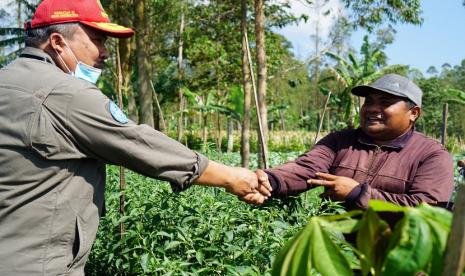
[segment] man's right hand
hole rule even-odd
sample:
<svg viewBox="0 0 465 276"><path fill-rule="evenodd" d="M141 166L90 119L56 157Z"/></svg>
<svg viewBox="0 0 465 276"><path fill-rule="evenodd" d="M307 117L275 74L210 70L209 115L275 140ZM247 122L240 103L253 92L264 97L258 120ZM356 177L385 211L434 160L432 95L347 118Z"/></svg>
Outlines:
<svg viewBox="0 0 465 276"><path fill-rule="evenodd" d="M259 181L256 174L248 169L237 167L233 167L233 180L231 184L226 189L227 191L237 195L242 200L250 204L260 205L266 201L271 195L272 189L268 182ZM249 184L252 190L248 190Z"/></svg>
<svg viewBox="0 0 465 276"><path fill-rule="evenodd" d="M197 184L211 186L223 187L229 192L237 196L245 202L258 205L263 203L271 194L271 187L268 182L259 182L255 173L247 169L239 167L230 167L210 160L208 166L195 182Z"/></svg>
<svg viewBox="0 0 465 276"><path fill-rule="evenodd" d="M262 170L261 169L257 169L255 172L256 176L257 176L259 188L261 186L266 187L271 193L272 189L271 184L270 184L267 173L266 173ZM272 194L268 195L271 196L271 195Z"/></svg>

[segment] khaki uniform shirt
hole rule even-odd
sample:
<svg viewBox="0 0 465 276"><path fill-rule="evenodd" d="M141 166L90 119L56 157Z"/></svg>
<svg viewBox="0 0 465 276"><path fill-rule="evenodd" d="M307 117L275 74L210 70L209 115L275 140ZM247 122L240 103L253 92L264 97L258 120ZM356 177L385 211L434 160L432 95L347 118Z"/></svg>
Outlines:
<svg viewBox="0 0 465 276"><path fill-rule="evenodd" d="M65 73L59 69L45 52L34 48L26 48L21 57L0 70L0 275L84 275L83 270L95 236L103 206L105 183L105 164L122 165L134 171L150 177L169 181L175 190L182 190L190 186L204 170L208 164L207 158L190 150L147 125L138 125L131 121L127 121L124 115L95 85Z"/></svg>

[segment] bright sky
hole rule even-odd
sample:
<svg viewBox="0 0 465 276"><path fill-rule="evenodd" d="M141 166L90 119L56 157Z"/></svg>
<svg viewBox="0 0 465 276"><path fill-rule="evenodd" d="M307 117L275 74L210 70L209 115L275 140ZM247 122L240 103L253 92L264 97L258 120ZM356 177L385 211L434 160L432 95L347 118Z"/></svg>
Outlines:
<svg viewBox="0 0 465 276"><path fill-rule="evenodd" d="M385 51L389 59L388 64L406 64L419 69L425 73L429 66L434 65L439 71L443 63L448 63L453 66L459 64L465 57L465 8L462 4L462 0L423 0L422 2L424 23L420 26L416 26L401 24L395 26L397 32L395 40L393 44L387 46ZM314 44L309 36L314 32L314 22L308 22L307 24L293 25L277 31L290 40L294 46L294 52L298 58L303 60L314 54ZM359 51L364 33L361 30L353 34L351 45ZM299 14L310 10L298 0L293 0L293 11ZM321 24L323 30L328 30L331 25L331 18L326 18ZM339 10L341 6L337 0L330 0L330 6L332 10ZM311 17L316 17L309 12Z"/></svg>

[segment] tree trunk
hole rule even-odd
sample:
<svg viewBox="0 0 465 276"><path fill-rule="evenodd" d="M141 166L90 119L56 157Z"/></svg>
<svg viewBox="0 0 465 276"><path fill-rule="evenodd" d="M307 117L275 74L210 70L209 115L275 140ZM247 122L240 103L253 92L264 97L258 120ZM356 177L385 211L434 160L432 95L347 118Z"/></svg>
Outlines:
<svg viewBox="0 0 465 276"><path fill-rule="evenodd" d="M203 127L202 136L203 145L202 148L203 152L207 152L208 133L208 113L204 112L202 116Z"/></svg>
<svg viewBox="0 0 465 276"><path fill-rule="evenodd" d="M284 114L283 110L280 109L279 112L280 119L281 131L284 131L282 132L286 131L285 122Z"/></svg>
<svg viewBox="0 0 465 276"><path fill-rule="evenodd" d="M241 22L242 44L242 67L244 98L244 111L242 123L241 134L241 161L242 167L248 168L249 164L250 154L250 132L251 110L251 94L252 88L250 71L249 62L247 56L247 48L245 36L247 32L247 0L241 0Z"/></svg>
<svg viewBox="0 0 465 276"><path fill-rule="evenodd" d="M121 63L122 71L122 86L123 94L126 95L127 101L127 106L129 118L134 122L139 123L139 119L137 106L133 86L131 81L131 77L133 73L132 58L132 52L134 48L134 39L130 38L131 39L119 39L118 41L120 52Z"/></svg>
<svg viewBox="0 0 465 276"><path fill-rule="evenodd" d="M161 108L160 103L158 99L157 93L153 84L151 80L150 82L153 94L153 101L155 102L159 120L159 124L158 125L161 131L165 133L167 133L167 129L166 124L164 118L163 112Z"/></svg>
<svg viewBox="0 0 465 276"><path fill-rule="evenodd" d="M313 81L316 104L319 108L320 104L320 93L318 87L319 78L320 64L321 63L320 58L320 39L321 41L320 34L320 13L321 3L317 2L315 8L317 19L315 23L315 33L314 37L315 47L315 54L316 58L315 61L314 76Z"/></svg>
<svg viewBox="0 0 465 276"><path fill-rule="evenodd" d="M330 118L331 113L331 109L328 108L327 113L327 117L326 115L327 121L326 119L327 123L326 128L327 133L330 133L331 131L331 116Z"/></svg>
<svg viewBox="0 0 465 276"><path fill-rule="evenodd" d="M233 150L234 141L233 130L233 125L234 121L230 118L228 116L227 123L227 153L231 153Z"/></svg>
<svg viewBox="0 0 465 276"><path fill-rule="evenodd" d="M257 87L258 99L259 116L261 117L263 133L259 133L259 135L263 135L263 147L264 155L267 156L268 127L267 118L266 90L267 72L266 58L265 43L265 30L264 25L265 21L264 6L264 0L255 0L255 25L256 45L257 67L258 83ZM259 167L262 168L264 167L264 162L262 161L265 157L262 156L262 152L258 150L259 154Z"/></svg>
<svg viewBox="0 0 465 276"><path fill-rule="evenodd" d="M441 133L441 144L445 146L447 141L447 127L448 107L448 103L444 103L443 108L442 124Z"/></svg>
<svg viewBox="0 0 465 276"><path fill-rule="evenodd" d="M133 63L132 54L135 47L135 38L128 38L126 39L117 39L120 54L121 68L121 84L122 94L126 97L128 114L129 118L133 121L139 123L137 106L132 83L130 78L133 74ZM131 8L133 4L131 0L118 0L112 2L112 8L113 12L112 14L116 22L125 22L129 25L133 25L133 18L131 17L132 13L128 12Z"/></svg>
<svg viewBox="0 0 465 276"><path fill-rule="evenodd" d="M20 28L24 27L21 25L23 24L21 16L22 14L22 8L21 1L17 1L17 26ZM17 43L20 44L20 42Z"/></svg>
<svg viewBox="0 0 465 276"><path fill-rule="evenodd" d="M446 276L456 276L463 275L463 269L465 262L465 239L463 234L465 230L465 187L462 183L462 185L458 185L457 198L454 207L453 217L449 237L448 235L447 245L444 256L444 265L443 270L441 275Z"/></svg>
<svg viewBox="0 0 465 276"><path fill-rule="evenodd" d="M217 113L217 145L217 150L220 154L221 152L222 137L221 132L221 118L219 113Z"/></svg>
<svg viewBox="0 0 465 276"><path fill-rule="evenodd" d="M137 80L139 88L140 119L140 123L146 124L153 127L154 126L153 105L153 99L152 90L150 86L150 76L149 53L147 48L147 44L148 29L150 26L147 19L146 7L147 0L135 1L135 11L134 24L136 31L136 46L137 68Z"/></svg>
<svg viewBox="0 0 465 276"><path fill-rule="evenodd" d="M183 55L183 46L184 42L183 38L184 28L184 11L182 11L181 14L181 18L179 32L178 58L178 76L179 86L178 90L179 106L178 128L177 135L177 140L181 142L183 135L183 114L184 106L185 102L183 92L182 81L184 76Z"/></svg>

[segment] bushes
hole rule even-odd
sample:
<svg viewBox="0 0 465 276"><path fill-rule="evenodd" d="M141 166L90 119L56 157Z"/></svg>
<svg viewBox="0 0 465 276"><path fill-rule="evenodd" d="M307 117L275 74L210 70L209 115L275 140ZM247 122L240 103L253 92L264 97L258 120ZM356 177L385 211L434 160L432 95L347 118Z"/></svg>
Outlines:
<svg viewBox="0 0 465 276"><path fill-rule="evenodd" d="M268 148L270 152L292 152L296 151L303 152L307 150L312 146L316 133L314 132L299 130L301 131L271 131L269 134ZM202 148L203 143L200 130L195 132L189 132L185 134L183 143L192 149L197 150L203 149ZM250 150L254 153L258 151L257 137L257 133L255 130L251 130L250 135ZM216 149L217 137L216 131L210 135L207 142L207 149L210 150ZM233 151L237 153L240 149L241 132L236 130L234 133L234 142ZM222 130L221 148L222 152L226 152L227 146L227 141L226 132ZM172 132L168 135L175 139L176 133ZM320 133L320 138L324 137L325 133Z"/></svg>

